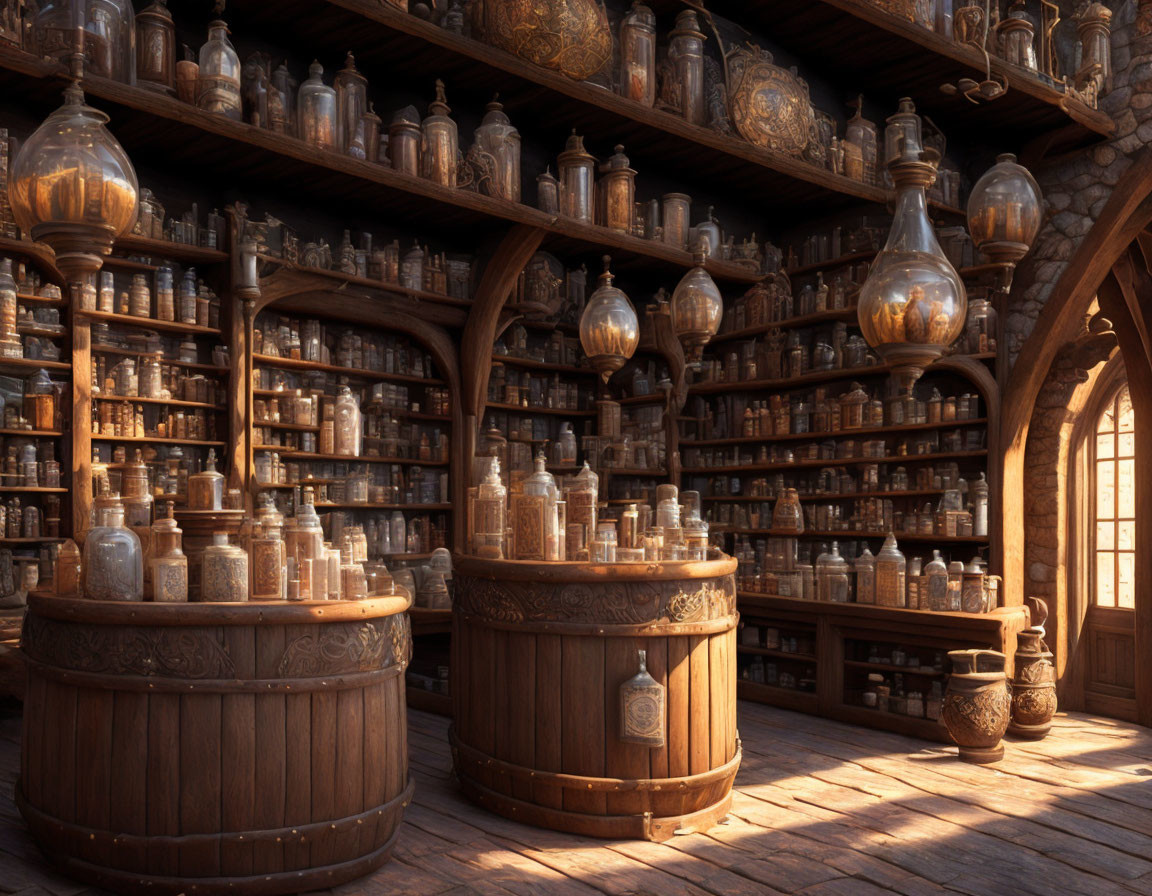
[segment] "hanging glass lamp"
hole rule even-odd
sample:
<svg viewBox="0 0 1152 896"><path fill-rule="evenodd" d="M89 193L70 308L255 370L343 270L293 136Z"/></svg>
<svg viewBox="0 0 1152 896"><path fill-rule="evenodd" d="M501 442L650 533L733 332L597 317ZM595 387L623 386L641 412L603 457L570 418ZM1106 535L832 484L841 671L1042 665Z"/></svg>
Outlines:
<svg viewBox="0 0 1152 896"><path fill-rule="evenodd" d="M626 294L612 284L613 276L609 268L611 257L603 256L604 271L600 276L600 285L590 297L581 318L579 332L581 344L592 366L600 375L604 383L632 357L639 343L639 324L636 312Z"/></svg>
<svg viewBox="0 0 1152 896"><path fill-rule="evenodd" d="M671 316L673 329L684 349L685 357L690 366L698 367L701 361L703 348L717 332L723 315L723 301L719 289L704 267L707 257L706 242L701 238L696 247L694 253L695 266L685 275L674 289L670 302Z"/></svg>
<svg viewBox="0 0 1152 896"><path fill-rule="evenodd" d="M1042 195L1038 184L1029 171L1018 163L1013 154L1001 154L994 165L977 181L970 194L967 209L969 231L976 246L990 261L1015 264L1027 254L1040 228L1042 209Z"/></svg>

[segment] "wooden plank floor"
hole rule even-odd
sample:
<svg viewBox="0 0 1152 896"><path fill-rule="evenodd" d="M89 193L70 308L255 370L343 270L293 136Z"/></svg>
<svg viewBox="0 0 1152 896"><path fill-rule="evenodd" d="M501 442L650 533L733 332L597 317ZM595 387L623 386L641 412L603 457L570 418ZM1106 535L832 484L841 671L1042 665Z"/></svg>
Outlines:
<svg viewBox="0 0 1152 896"><path fill-rule="evenodd" d="M1073 894L1088 896L1152 892L1152 730L1084 715L1061 715L1047 741L1010 743L1005 760L991 768L959 764L953 749L742 702L739 722L745 750L730 821L706 834L678 837L665 844L597 841L526 827L476 809L459 795L452 779L444 718L410 712L411 763L418 786L392 861L371 878L337 889L334 894L547 896L679 896L797 893L812 896L972 894ZM0 720L0 892L34 896L98 896L49 869L29 840L11 801L18 765L19 717Z"/></svg>

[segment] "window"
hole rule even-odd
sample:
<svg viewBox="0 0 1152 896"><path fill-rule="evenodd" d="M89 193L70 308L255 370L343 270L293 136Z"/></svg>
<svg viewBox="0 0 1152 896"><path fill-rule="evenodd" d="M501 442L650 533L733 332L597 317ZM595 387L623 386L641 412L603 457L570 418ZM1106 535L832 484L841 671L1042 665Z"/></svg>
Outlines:
<svg viewBox="0 0 1152 896"><path fill-rule="evenodd" d="M1134 417L1128 386L1124 384L1106 405L1097 422L1095 440L1091 454L1092 495L1090 505L1094 525L1089 530L1092 539L1090 582L1094 583L1093 604L1099 607L1134 609L1135 504Z"/></svg>

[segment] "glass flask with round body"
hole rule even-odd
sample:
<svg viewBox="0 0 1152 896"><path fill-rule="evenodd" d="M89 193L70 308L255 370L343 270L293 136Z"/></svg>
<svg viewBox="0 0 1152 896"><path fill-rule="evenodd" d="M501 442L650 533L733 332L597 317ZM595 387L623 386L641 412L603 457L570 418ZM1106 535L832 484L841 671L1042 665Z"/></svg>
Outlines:
<svg viewBox="0 0 1152 896"><path fill-rule="evenodd" d="M209 23L209 38L200 50L197 106L202 109L237 120L242 120L241 69L239 58L228 37L229 32L227 24L220 19Z"/></svg>
<svg viewBox="0 0 1152 896"><path fill-rule="evenodd" d="M1039 230L1043 211L1041 190L1029 170L1018 164L1013 154L1003 154L997 157L997 161L974 185L968 199L967 213L969 230L976 247L993 262L1017 263L1027 253Z"/></svg>
<svg viewBox="0 0 1152 896"><path fill-rule="evenodd" d="M143 552L140 540L135 533L124 525L124 509L118 495L101 495L94 500L95 524L86 535L83 556L85 597L95 600L142 601L144 581Z"/></svg>
<svg viewBox="0 0 1152 896"><path fill-rule="evenodd" d="M604 255L604 271L600 276L600 285L590 297L581 317L579 334L581 344L591 366L598 371L604 383L631 358L639 344L639 322L635 310L626 294L613 285L613 276L609 268L610 258Z"/></svg>
<svg viewBox="0 0 1152 896"><path fill-rule="evenodd" d="M24 143L11 164L9 195L15 222L34 240L46 242L55 250L57 264L67 276L78 279L99 269L99 256L109 254L113 240L128 231L136 221L139 189L134 169L124 150L105 128L108 116L84 104L84 94L75 83L64 91L65 100Z"/></svg>
<svg viewBox="0 0 1152 896"><path fill-rule="evenodd" d="M694 267L682 278L673 291L670 303L673 330L684 347L685 357L690 366L698 368L701 361L703 348L717 332L723 315L723 301L719 289L704 267L707 258L706 243L702 240L697 246L694 253Z"/></svg>

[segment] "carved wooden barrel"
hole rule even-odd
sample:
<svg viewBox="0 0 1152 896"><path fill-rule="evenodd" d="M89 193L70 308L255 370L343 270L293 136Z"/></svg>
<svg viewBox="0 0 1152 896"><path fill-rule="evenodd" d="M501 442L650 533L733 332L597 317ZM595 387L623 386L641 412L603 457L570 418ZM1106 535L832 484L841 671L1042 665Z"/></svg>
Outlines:
<svg viewBox="0 0 1152 896"><path fill-rule="evenodd" d="M736 726L735 560L730 558L688 563L603 565L480 560L464 556L456 559L451 674L454 721L451 737L456 772L466 794L487 809L529 824L606 838L664 840L677 831L704 830L727 814L741 752ZM655 746L624 741L621 686L639 673L638 651L646 651L648 673L664 688L665 717Z"/></svg>
<svg viewBox="0 0 1152 896"><path fill-rule="evenodd" d="M101 602L33 595L23 633L29 676L17 802L37 843L64 872L121 893L276 894L328 888L368 873L388 859L413 786L408 775L404 670L411 651L407 596L348 602L159 605Z"/></svg>

